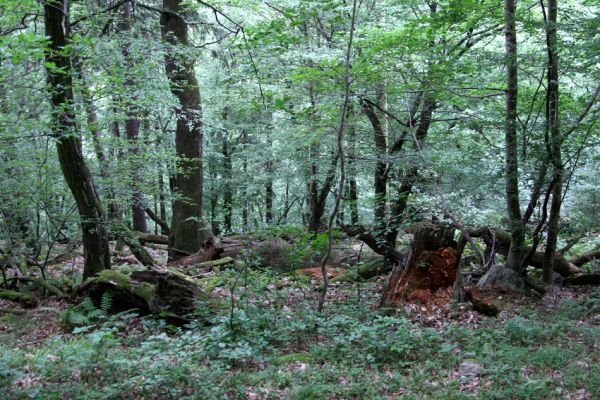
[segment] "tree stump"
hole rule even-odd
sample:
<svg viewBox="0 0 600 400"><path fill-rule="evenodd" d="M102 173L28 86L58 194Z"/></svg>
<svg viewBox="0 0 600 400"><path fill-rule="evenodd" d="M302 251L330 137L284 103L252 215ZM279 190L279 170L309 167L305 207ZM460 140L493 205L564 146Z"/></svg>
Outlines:
<svg viewBox="0 0 600 400"><path fill-rule="evenodd" d="M382 306L396 307L405 300L414 300L426 303L430 301L437 290L453 286L456 276L458 258L456 241L454 239L454 228L445 226L427 226L418 230L415 234L409 251L403 262L396 264L389 279L387 286L383 294Z"/></svg>

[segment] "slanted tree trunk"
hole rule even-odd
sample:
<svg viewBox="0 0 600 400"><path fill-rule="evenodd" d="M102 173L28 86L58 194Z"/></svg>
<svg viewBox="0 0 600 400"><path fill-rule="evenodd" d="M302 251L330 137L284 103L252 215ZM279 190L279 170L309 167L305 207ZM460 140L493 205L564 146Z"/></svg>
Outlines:
<svg viewBox="0 0 600 400"><path fill-rule="evenodd" d="M163 10L160 21L162 38L170 47L165 56L165 66L172 93L177 97L179 104L176 110L177 121L175 145L178 158L174 186L176 197L173 204L173 214L171 228L169 258L171 260L181 257L182 253L193 253L199 250L204 242L212 238L212 234L205 224L202 206L203 188L202 159L202 126L200 92L194 72L194 62L188 57L182 57L181 52L175 47L189 45L187 24L183 16L185 11L181 0L163 0Z"/></svg>
<svg viewBox="0 0 600 400"><path fill-rule="evenodd" d="M547 145L552 166L553 180L552 199L548 224L546 247L544 256L543 277L545 283L551 284L553 280L553 273L559 228L560 211L561 207L564 169L562 159L562 137L559 122L559 92L557 18L558 11L557 0L548 0L548 9L546 25L546 31L548 62L546 101L546 138L550 138L551 143Z"/></svg>
<svg viewBox="0 0 600 400"><path fill-rule="evenodd" d="M70 32L68 0L57 0L44 2L45 33L49 40L45 56L48 87L52 109L52 132L57 141L56 145L59 160L64 177L76 201L80 218L84 251L84 279L92 276L104 269L110 268L110 259L107 230L100 200L92 177L82 153L80 139L76 133L75 114L73 107L72 70L70 58L65 48L69 43Z"/></svg>

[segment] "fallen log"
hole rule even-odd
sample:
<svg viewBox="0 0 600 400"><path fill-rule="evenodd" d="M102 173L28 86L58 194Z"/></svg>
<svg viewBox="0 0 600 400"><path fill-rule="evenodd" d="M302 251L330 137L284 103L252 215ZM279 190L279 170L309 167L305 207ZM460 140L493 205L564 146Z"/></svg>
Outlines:
<svg viewBox="0 0 600 400"><path fill-rule="evenodd" d="M361 279L366 280L374 277L380 275L384 274L392 270L394 264L386 259L378 259L366 263L359 266L356 272L348 272L338 276L330 279L330 283L343 282L351 282L355 281L357 277Z"/></svg>
<svg viewBox="0 0 600 400"><path fill-rule="evenodd" d="M596 260L600 261L600 248L595 250L584 253L577 257L576 257L569 261L574 265L578 267L580 267L588 263Z"/></svg>
<svg viewBox="0 0 600 400"><path fill-rule="evenodd" d="M577 275L567 278L566 283L570 285L600 285L600 273L592 273L588 274L583 274Z"/></svg>
<svg viewBox="0 0 600 400"><path fill-rule="evenodd" d="M157 235L145 233L137 231L132 232L141 243L148 243L164 245L168 245L168 236L164 235Z"/></svg>
<svg viewBox="0 0 600 400"><path fill-rule="evenodd" d="M11 301L20 303L23 307L28 308L32 308L37 307L38 303L37 299L30 294L11 290L0 290L0 299L10 300Z"/></svg>
<svg viewBox="0 0 600 400"><path fill-rule="evenodd" d="M142 315L164 313L168 313L172 316L171 321L175 323L186 323L190 320L185 316L194 311L200 303L214 310L222 308L219 297L204 291L194 282L179 274L167 271L148 270L144 271L135 271L128 275L114 270L103 270L95 277L88 279L80 285L76 293L79 298L88 296L98 305L104 293L110 293L111 299L111 307L108 311L112 313L135 309Z"/></svg>

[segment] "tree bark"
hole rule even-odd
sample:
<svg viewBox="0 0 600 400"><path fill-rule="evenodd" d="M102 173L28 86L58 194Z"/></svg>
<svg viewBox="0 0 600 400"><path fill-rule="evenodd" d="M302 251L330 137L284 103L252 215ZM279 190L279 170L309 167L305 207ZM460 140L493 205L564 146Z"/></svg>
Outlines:
<svg viewBox="0 0 600 400"><path fill-rule="evenodd" d="M554 184L552 192L552 199L549 218L545 254L544 253L543 278L545 283L552 284L559 229L560 211L561 207L564 170L562 159L562 152L561 145L563 141L559 123L559 91L557 21L558 8L556 0L548 0L548 11L546 25L548 64L546 100L546 142L552 167Z"/></svg>
<svg viewBox="0 0 600 400"><path fill-rule="evenodd" d="M176 110L177 121L175 145L178 158L176 174L174 180L176 195L173 205L173 214L171 227L169 259L174 260L181 256L180 251L191 253L197 252L207 240L212 239L212 234L205 224L202 207L203 187L202 160L202 129L200 91L194 72L194 62L186 57L182 57L175 47L189 45L187 23L183 17L184 9L181 0L163 0L163 11L161 15L161 34L163 39L170 47L165 56L165 66L172 93L177 97L179 104Z"/></svg>
<svg viewBox="0 0 600 400"><path fill-rule="evenodd" d="M230 234L232 231L233 195L233 183L232 154L232 147L229 142L226 133L222 132L222 137L223 173L223 228L225 234Z"/></svg>
<svg viewBox="0 0 600 400"><path fill-rule="evenodd" d="M69 16L69 5L68 0L59 0L51 2L44 2L45 33L49 41L45 56L45 65L52 109L52 132L57 141L56 145L59 160L64 177L75 199L79 211L84 251L84 268L83 275L84 279L92 276L104 269L110 268L110 259L107 230L100 200L92 177L81 151L81 142L76 132L75 113L73 108L72 69L70 58L65 49L68 44L70 35Z"/></svg>
<svg viewBox="0 0 600 400"><path fill-rule="evenodd" d="M387 185L387 173L388 165L386 161L387 151L387 139L384 133L383 126L372 104L364 100L361 100L361 107L363 112L368 118L373 129L373 135L377 159L375 168L373 185L375 198L374 211L374 224L375 232L378 238L385 240L387 221L386 215Z"/></svg>
<svg viewBox="0 0 600 400"><path fill-rule="evenodd" d="M125 125L126 134L128 142L129 164L131 180L130 184L131 190L131 196L132 225L134 231L147 232L148 231L144 208L144 195L139 187L140 177L139 170L141 166L139 162L139 151L140 111L136 103L135 89L136 85L134 80L131 75L127 75L124 84L124 88L127 94L125 101L126 116ZM128 39L133 39L131 21L132 3L126 2L122 7L118 27L119 31L127 34ZM121 46L121 52L125 61L124 70L125 74L130 74L132 69L135 67L135 63L130 54L129 45L126 43Z"/></svg>
<svg viewBox="0 0 600 400"><path fill-rule="evenodd" d="M347 199L349 203L350 211L350 220L352 225L356 225L359 223L358 200L358 190L356 176L357 176L356 165L356 129L355 125L352 121L348 126L347 141L347 160L348 182L348 194ZM348 113L352 115L352 107L350 104Z"/></svg>
<svg viewBox="0 0 600 400"><path fill-rule="evenodd" d="M507 72L506 83L507 81L506 100L505 123L505 186L507 209L510 222L511 234L511 242L506 262L508 268L517 273L524 253L524 243L525 229L521 215L519 199L519 190L518 183L519 177L517 145L518 147L517 122L518 79L516 17L516 0L504 0L505 38L505 61Z"/></svg>

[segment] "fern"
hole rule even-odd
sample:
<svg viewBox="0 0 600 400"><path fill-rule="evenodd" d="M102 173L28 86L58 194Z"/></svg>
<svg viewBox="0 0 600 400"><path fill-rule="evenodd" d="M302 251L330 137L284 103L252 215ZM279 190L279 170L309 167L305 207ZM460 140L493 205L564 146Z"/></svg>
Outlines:
<svg viewBox="0 0 600 400"><path fill-rule="evenodd" d="M101 298L100 307L101 310L107 315L110 308L111 308L112 304L112 298L109 292L104 292Z"/></svg>
<svg viewBox="0 0 600 400"><path fill-rule="evenodd" d="M112 299L110 293L106 292L101 296L100 308L97 308L90 297L85 297L79 304L68 307L61 315L61 319L64 324L68 326L80 326L89 325L106 318L108 315L108 311L112 304Z"/></svg>

